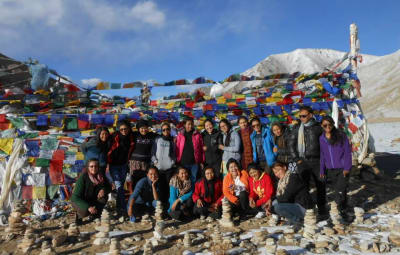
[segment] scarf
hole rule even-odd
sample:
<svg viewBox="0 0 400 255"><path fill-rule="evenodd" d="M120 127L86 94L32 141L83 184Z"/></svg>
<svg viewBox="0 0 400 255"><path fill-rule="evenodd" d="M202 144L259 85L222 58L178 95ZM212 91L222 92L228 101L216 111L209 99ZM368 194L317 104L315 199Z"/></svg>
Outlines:
<svg viewBox="0 0 400 255"><path fill-rule="evenodd" d="M231 130L229 130L226 135L225 142L224 141L224 146L229 147L230 146L231 134Z"/></svg>
<svg viewBox="0 0 400 255"><path fill-rule="evenodd" d="M180 180L177 174L176 174L171 178L170 182L170 186L172 186L177 189L178 189L179 193L179 197L183 196L185 194L191 190L191 183L190 178L187 180L183 180L185 181Z"/></svg>
<svg viewBox="0 0 400 255"><path fill-rule="evenodd" d="M277 188L277 193L276 191L277 196L279 196L283 195L287 186L292 172L288 170L287 169L285 176L283 178L279 180Z"/></svg>
<svg viewBox="0 0 400 255"><path fill-rule="evenodd" d="M209 181L205 178L203 178L204 182L205 190L205 198L210 197L212 201L214 197L215 188L214 186L215 180L213 179Z"/></svg>
<svg viewBox="0 0 400 255"><path fill-rule="evenodd" d="M299 155L300 158L304 158L305 154L305 135L304 133L305 127L308 127L314 124L314 120L312 119L311 119L305 124L301 123L300 128L299 126L298 137L298 142L297 147Z"/></svg>
<svg viewBox="0 0 400 255"><path fill-rule="evenodd" d="M104 182L104 178L102 174L98 173L94 175L92 175L88 170L88 174L89 178L91 181L95 186L103 183Z"/></svg>

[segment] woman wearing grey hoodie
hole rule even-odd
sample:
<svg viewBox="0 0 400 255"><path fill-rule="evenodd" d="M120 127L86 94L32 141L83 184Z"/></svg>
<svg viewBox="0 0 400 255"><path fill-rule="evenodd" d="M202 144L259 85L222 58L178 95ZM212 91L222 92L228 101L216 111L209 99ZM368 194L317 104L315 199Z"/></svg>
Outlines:
<svg viewBox="0 0 400 255"><path fill-rule="evenodd" d="M160 174L160 178L168 183L173 174L174 170L174 166L176 161L175 156L175 147L173 138L171 135L171 128L169 123L166 122L161 125L161 132L162 132L161 136L157 137L154 142L152 149L152 162L159 170Z"/></svg>
<svg viewBox="0 0 400 255"><path fill-rule="evenodd" d="M240 148L241 144L241 139L238 133L232 129L231 123L227 120L226 119L222 119L219 124L220 131L222 132L223 138L222 136L222 141L220 141L218 148L223 151L222 160L222 166L223 170L222 173L224 177L228 172L226 168L226 164L228 160L232 158L239 162L240 162L241 158Z"/></svg>

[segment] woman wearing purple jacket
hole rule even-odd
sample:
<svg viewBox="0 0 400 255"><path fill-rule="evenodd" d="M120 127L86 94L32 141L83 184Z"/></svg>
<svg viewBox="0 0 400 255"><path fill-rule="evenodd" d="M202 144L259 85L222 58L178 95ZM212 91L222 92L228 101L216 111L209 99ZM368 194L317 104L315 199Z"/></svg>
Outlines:
<svg viewBox="0 0 400 255"><path fill-rule="evenodd" d="M352 157L351 146L346 135L335 127L333 119L329 116L323 116L321 124L324 131L319 139L320 143L320 177L323 179L328 179L332 184L335 195L335 200L338 206L340 212L344 218L348 218L345 212L347 203L347 190L349 175L352 165Z"/></svg>

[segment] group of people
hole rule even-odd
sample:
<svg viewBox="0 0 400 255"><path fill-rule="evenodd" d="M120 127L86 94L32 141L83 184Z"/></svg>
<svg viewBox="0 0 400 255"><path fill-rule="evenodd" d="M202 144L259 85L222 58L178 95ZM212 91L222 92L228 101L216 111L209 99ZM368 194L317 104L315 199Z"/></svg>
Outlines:
<svg viewBox="0 0 400 255"><path fill-rule="evenodd" d="M326 184L328 178L332 183L336 201L344 217L346 212L348 178L352 163L351 145L346 135L337 128L333 119L325 115L320 124L314 119L312 109L307 106L301 106L299 114L300 122L291 128L279 123L273 123L269 126L263 125L258 117L248 120L244 115L238 118L239 129L235 130L227 119L221 119L216 130L216 123L209 119L204 122L204 130L201 134L195 127L193 119L187 118L183 124L183 130L175 136L171 136L171 126L168 122L161 123L161 134L150 131L148 122L140 119L136 125L137 131L133 131L130 122L123 120L118 123L118 129L111 135L106 127L98 128L97 135L81 145L85 156L86 169L77 180L72 197L72 205L76 209L77 221L87 216L98 217L107 200L108 193L115 189L117 196L117 213L122 216L129 216L131 221L137 221L146 213L153 214L158 200L162 203L169 216L177 220L183 220L202 216L216 219L221 216L222 199L227 199L232 207L232 212L240 216L251 215L261 216L275 213L284 217L292 224L300 223L303 219L306 209L313 208L314 204L310 194L310 180L314 181L316 188L316 201L319 215L326 216ZM129 191L129 199L126 199L125 190Z"/></svg>

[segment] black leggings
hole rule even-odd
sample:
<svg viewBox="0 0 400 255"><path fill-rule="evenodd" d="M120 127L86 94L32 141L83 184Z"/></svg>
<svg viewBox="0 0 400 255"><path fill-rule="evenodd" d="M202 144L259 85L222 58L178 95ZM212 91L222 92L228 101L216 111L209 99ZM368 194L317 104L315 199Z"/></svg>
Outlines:
<svg viewBox="0 0 400 255"><path fill-rule="evenodd" d="M193 205L193 201L192 198L190 198L188 199L182 203L179 203L176 207L174 211L170 210L169 214L173 219L177 220L181 220L185 218L185 213L187 214L191 214Z"/></svg>
<svg viewBox="0 0 400 255"><path fill-rule="evenodd" d="M249 210L249 205L248 192L246 191L241 191L238 198L239 200L239 204L235 204L230 201L229 202L231 206L232 210L230 211L233 213L238 213L242 215L247 213Z"/></svg>

